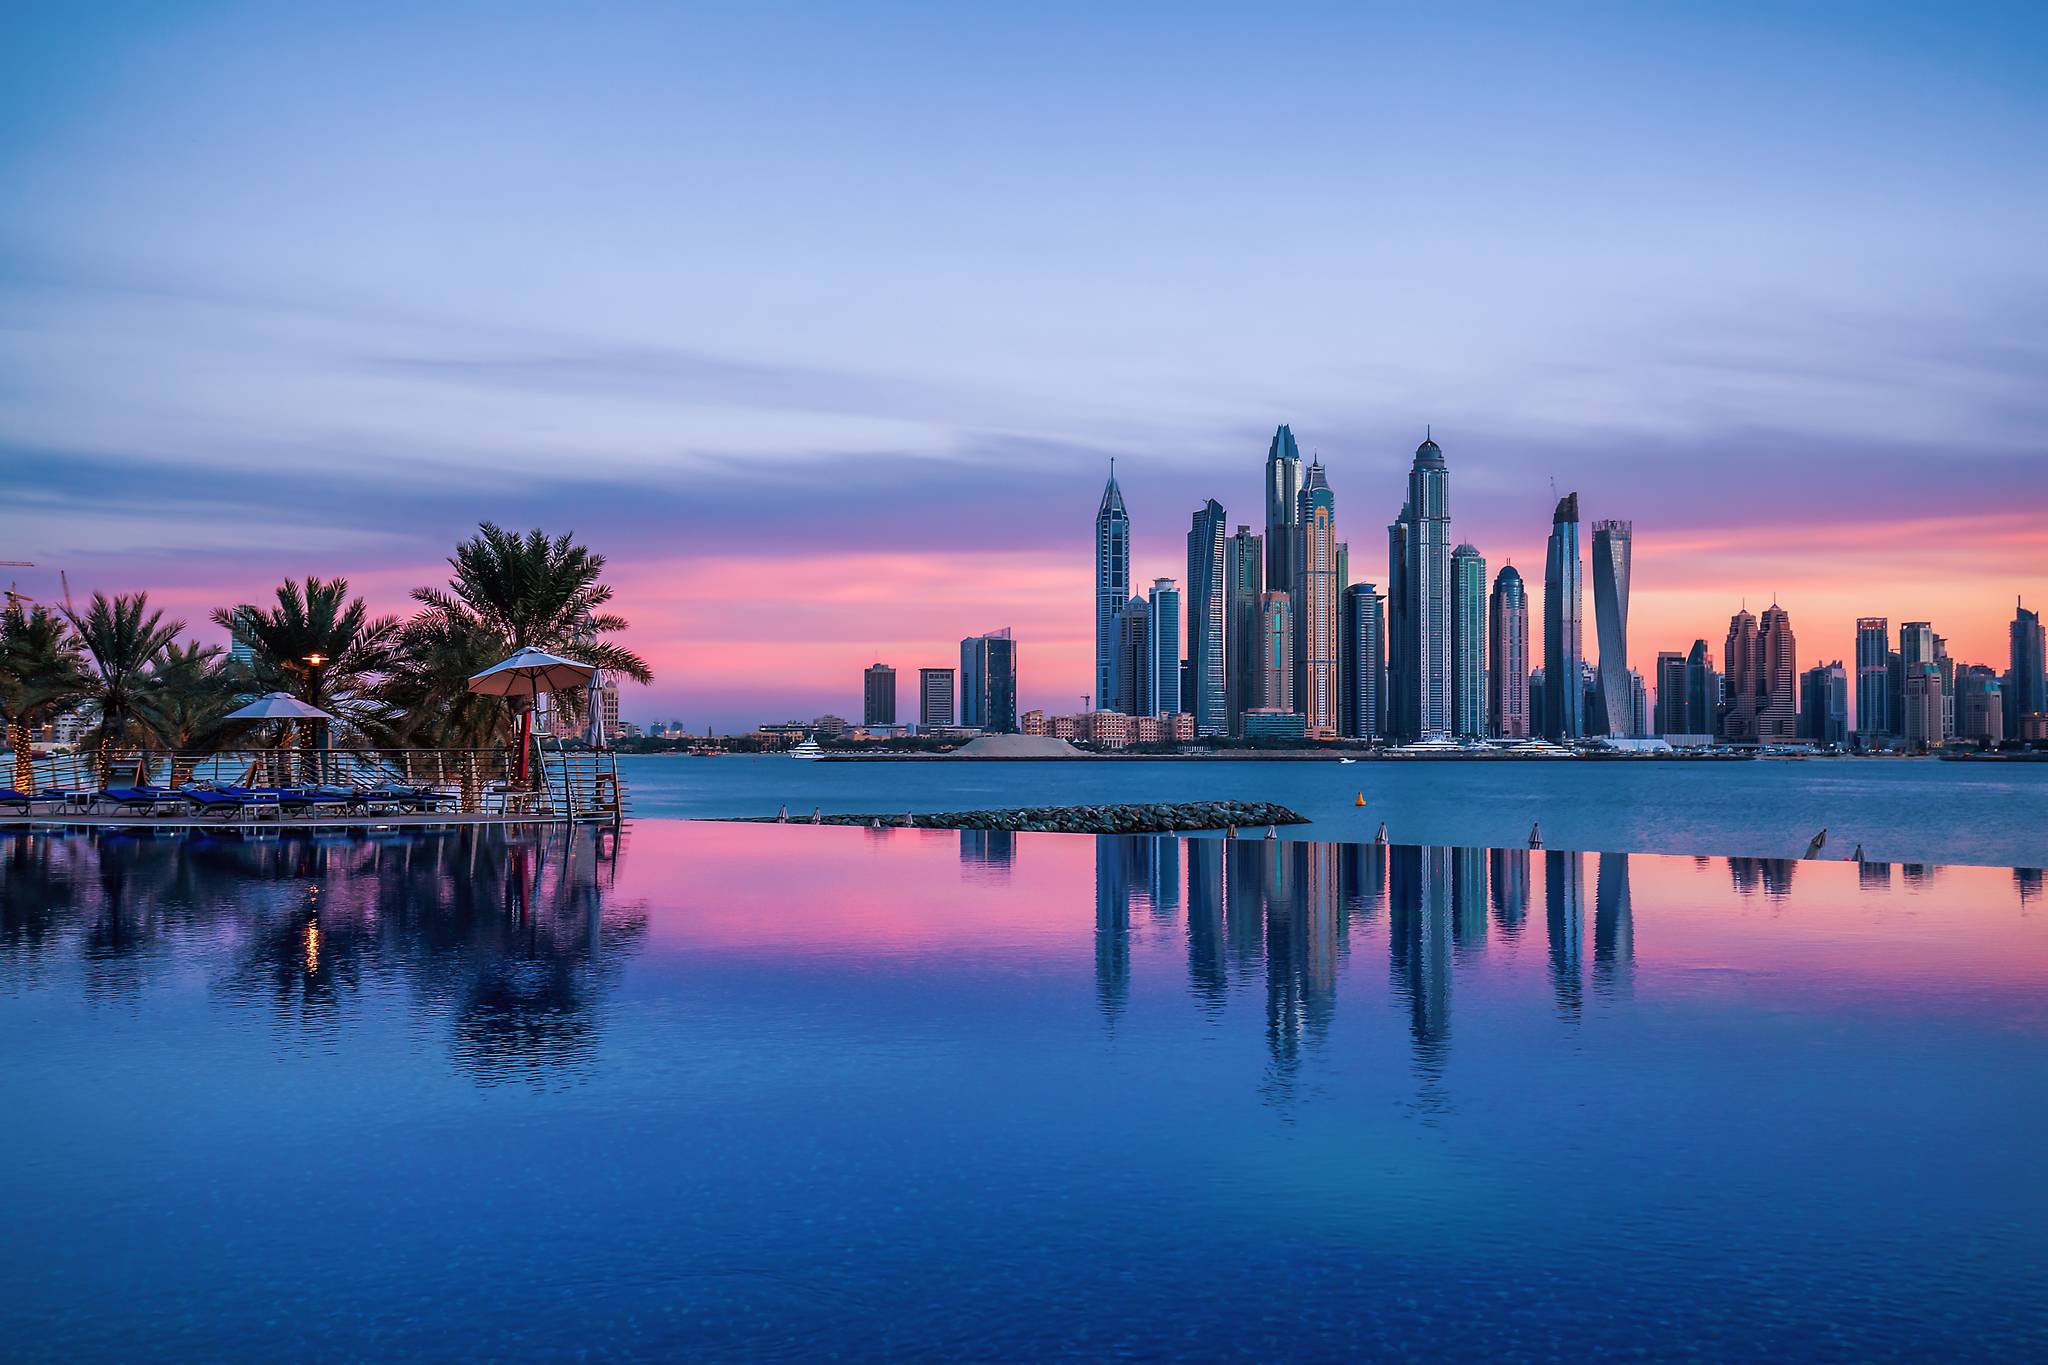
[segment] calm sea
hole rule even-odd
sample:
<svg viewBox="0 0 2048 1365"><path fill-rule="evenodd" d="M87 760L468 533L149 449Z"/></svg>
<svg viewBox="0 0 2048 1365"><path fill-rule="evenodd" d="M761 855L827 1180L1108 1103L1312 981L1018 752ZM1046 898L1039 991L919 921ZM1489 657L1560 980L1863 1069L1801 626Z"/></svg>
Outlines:
<svg viewBox="0 0 2048 1365"><path fill-rule="evenodd" d="M1580 849L1787 857L1801 854L1817 830L1828 829L1827 856L1846 859L1860 842L1868 857L1904 861L2040 866L2048 863L2048 764L1970 764L1921 759L1863 759L1735 762L1370 762L1183 761L834 763L767 757L700 758L647 756L622 759L637 813L656 816L773 815L784 804L798 819L813 811L891 814L993 806L1240 798L1282 802L1314 821L1282 835L1327 840L1370 840L1382 821L1394 842L1524 846L1535 823L1549 846Z"/></svg>
<svg viewBox="0 0 2048 1365"><path fill-rule="evenodd" d="M2048 1192L2039 1149L2048 1106L2048 904L2035 871L1276 841L985 834L644 821L613 831L0 835L0 1341L15 1360L818 1359L2048 1359Z"/></svg>

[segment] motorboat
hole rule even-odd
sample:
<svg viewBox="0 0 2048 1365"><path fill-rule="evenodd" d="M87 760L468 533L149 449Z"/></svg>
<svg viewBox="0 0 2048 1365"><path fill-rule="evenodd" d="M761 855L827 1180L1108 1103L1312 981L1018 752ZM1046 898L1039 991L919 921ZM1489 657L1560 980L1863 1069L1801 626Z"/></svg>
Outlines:
<svg viewBox="0 0 2048 1365"><path fill-rule="evenodd" d="M812 738L808 737L789 750L789 756L796 759L815 760L823 757L824 752L819 744Z"/></svg>

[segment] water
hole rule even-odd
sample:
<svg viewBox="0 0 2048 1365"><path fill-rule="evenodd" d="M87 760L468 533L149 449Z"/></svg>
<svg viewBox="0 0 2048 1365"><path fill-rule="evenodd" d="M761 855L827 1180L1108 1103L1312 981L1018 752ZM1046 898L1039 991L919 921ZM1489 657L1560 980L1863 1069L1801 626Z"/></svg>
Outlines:
<svg viewBox="0 0 2048 1365"><path fill-rule="evenodd" d="M230 836L0 835L0 1335L13 1359L668 1357L789 1359L1538 1357L2042 1358L2048 1350L2048 1187L2038 1157L2048 1074L2048 906L2038 872L1639 856L645 822L625 831Z"/></svg>
<svg viewBox="0 0 2048 1365"><path fill-rule="evenodd" d="M1509 846L1526 844L1533 823L1550 847L1797 858L1818 829L1829 829L1828 856L1846 858L1859 842L1872 859L2010 866L2048 864L2048 764L1953 763L1926 759L1763 760L1748 762L1362 762L1196 761L834 763L769 756L684 757L640 756L620 760L638 814L683 817L773 815L782 804L799 817L820 805L828 813L899 813L1014 805L1221 799L1271 800L1311 818L1313 824L1281 831L1287 837L1370 841L1382 821L1395 842Z"/></svg>

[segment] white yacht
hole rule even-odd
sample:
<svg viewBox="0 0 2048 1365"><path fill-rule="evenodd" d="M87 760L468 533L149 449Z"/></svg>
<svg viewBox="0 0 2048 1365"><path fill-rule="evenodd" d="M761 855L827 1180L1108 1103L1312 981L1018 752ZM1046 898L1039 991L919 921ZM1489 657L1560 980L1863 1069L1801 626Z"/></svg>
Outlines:
<svg viewBox="0 0 2048 1365"><path fill-rule="evenodd" d="M789 756L796 759L813 760L821 758L824 752L814 738L807 737L789 750Z"/></svg>

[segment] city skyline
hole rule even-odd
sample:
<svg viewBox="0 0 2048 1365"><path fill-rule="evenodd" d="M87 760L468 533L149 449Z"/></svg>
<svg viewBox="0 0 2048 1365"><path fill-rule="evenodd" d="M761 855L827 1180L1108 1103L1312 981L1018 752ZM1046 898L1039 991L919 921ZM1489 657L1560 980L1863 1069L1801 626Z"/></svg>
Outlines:
<svg viewBox="0 0 2048 1365"><path fill-rule="evenodd" d="M1222 14L872 16L860 26L828 9L690 16L628 6L599 19L521 9L487 34L459 15L279 15L167 4L116 19L87 7L48 11L12 32L0 89L0 297L17 325L0 339L0 550L29 594L144 588L208 639L205 609L287 576L345 574L380 612L439 575L441 546L479 520L569 528L603 552L657 686L625 692L626 712L725 725L848 705L845 677L872 658L942 664L979 620L1012 621L1026 652L1020 705L1063 709L1088 690L1091 645L1070 604L1088 589L1071 494L1117 458L1135 525L1133 582L1179 572L1190 511L1213 494L1237 525L1265 526L1254 453L1283 420L1327 471L1361 581L1421 426L1433 421L1456 452L1458 537L1537 584L1548 481L1584 493L1587 517L1636 521L1630 666L1718 629L1737 601L1785 603L1811 656L1850 659L1857 616L1936 621L1957 659L1997 660L2013 595L2039 598L2048 542L2039 370L2048 269L2033 246L2048 190L2031 168L2048 123L2036 9L1979 17L1876 7L1843 24L1792 14L1711 25L1677 11L1615 15L1586 34L1512 11L1477 29L1446 17L1303 11L1278 30ZM1258 41L1286 49L1299 93L1284 109L1244 78ZM875 57L857 70L833 58L857 38ZM1047 71L1070 97L1045 107Z"/></svg>

